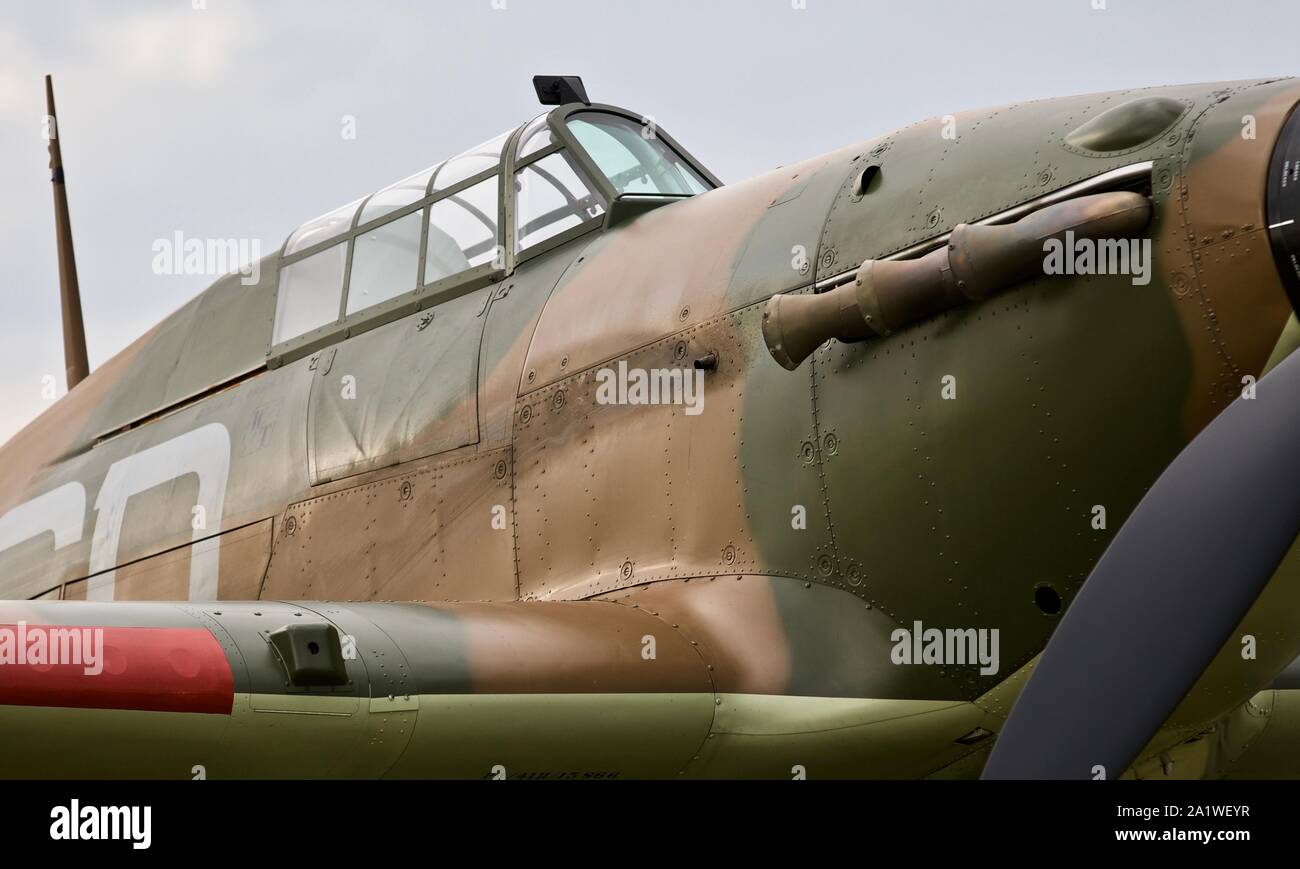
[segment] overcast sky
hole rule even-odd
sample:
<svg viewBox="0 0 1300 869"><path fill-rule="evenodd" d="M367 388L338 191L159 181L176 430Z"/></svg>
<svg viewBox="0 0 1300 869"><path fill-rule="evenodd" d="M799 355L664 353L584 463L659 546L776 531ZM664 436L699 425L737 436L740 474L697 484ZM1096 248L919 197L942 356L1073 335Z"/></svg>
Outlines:
<svg viewBox="0 0 1300 869"><path fill-rule="evenodd" d="M727 183L937 114L1034 98L1148 85L1300 73L1295 46L1296 0L1113 0L1097 11L1096 0L645 0L371 0L366 2L206 0L83 2L3 0L0 11L0 442L43 410L42 377L63 373L51 197L44 139L42 74L54 75L91 364L96 367L212 281L204 276L154 275L154 241L173 237L258 239L268 253L298 224L505 130L538 112L530 80L533 73L582 74L591 97L651 115ZM355 118L355 138L345 138L346 117Z"/></svg>

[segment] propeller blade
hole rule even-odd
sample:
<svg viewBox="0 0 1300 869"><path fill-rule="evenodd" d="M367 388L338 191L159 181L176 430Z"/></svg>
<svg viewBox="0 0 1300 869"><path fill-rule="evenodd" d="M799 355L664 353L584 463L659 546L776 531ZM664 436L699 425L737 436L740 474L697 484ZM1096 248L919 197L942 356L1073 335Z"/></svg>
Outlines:
<svg viewBox="0 0 1300 869"><path fill-rule="evenodd" d="M1293 354L1257 382L1255 399L1239 398L1215 418L1164 471L1114 538L1056 629L1000 735L982 774L985 779L1118 778L1191 689L1268 582L1300 531L1300 354Z"/></svg>

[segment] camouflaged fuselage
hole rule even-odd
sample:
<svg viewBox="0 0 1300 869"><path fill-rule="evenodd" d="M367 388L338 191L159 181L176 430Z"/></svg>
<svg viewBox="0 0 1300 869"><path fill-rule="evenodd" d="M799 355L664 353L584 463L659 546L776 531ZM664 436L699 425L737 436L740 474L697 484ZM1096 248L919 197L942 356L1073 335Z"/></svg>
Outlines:
<svg viewBox="0 0 1300 869"><path fill-rule="evenodd" d="M1294 79L1144 89L1043 100L935 119L673 204L568 243L455 300L381 325L279 367L266 367L279 258L264 259L258 284L225 278L112 359L0 450L0 514L80 483L82 517L0 551L0 597L176 602L194 598L195 558L215 567L214 598L231 601L346 601L323 618L380 625L366 601L425 603L401 646L418 708L358 710L358 696L387 696L371 658L343 701L338 746L371 744L387 713L401 743L327 769L296 755L276 767L255 714L277 691L273 660L207 603L134 610L145 621L205 624L240 648L233 691L228 774L486 775L498 763L511 774L736 775L913 775L975 773L1027 670L1112 536L1162 470L1209 420L1296 341L1282 334L1293 312L1270 249L1263 194L1275 142L1300 93ZM1149 284L1125 275L1045 276L872 342L826 344L795 372L774 363L760 332L764 303L775 293L808 292L857 268L1101 175L1150 161L1152 265ZM1243 661L1230 642L1151 749L1164 750L1238 709L1300 652L1300 553L1290 555L1240 629L1260 638L1258 661ZM92 559L101 491L112 466L196 434L230 449L215 529L196 534L194 506L214 503L201 474L162 475L126 500L110 565ZM923 626L999 631L1000 667L898 665L894 632ZM672 404L606 404L598 400L602 369L685 369L704 362L702 413ZM1178 101L1184 108L1155 138L1101 151L1071 143L1070 134L1105 111L1143 97ZM8 761L13 772L184 775L191 755L180 736L139 766L85 765L70 741ZM135 738L117 710L77 709L82 725L109 728L142 752L164 730L204 739L182 711L164 711ZM34 623L98 624L115 604L87 603L70 614L37 600L22 609ZM49 731L58 711L34 706L9 721L31 735ZM879 166L879 184L864 193L856 183L866 165ZM1235 742L1201 764L1207 770L1241 753ZM345 377L356 385L356 399L339 398ZM438 654L411 651L431 636Z"/></svg>

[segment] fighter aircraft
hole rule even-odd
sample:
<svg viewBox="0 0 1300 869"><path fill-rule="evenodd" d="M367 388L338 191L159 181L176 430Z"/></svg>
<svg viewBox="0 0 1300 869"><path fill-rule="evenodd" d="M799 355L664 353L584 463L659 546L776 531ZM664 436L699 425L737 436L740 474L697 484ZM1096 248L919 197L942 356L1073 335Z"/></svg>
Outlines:
<svg viewBox="0 0 1300 869"><path fill-rule="evenodd" d="M276 252L222 278L95 371L88 371L59 134L50 136L69 391L0 451L0 775L19 777L446 777L520 779L675 777L1062 777L1096 779L1300 775L1300 550L1300 360L1300 224L1300 80L1278 79L1147 88L1042 100L943 116L726 186L648 115L591 101L575 76L534 79L545 112L490 140L298 227Z"/></svg>

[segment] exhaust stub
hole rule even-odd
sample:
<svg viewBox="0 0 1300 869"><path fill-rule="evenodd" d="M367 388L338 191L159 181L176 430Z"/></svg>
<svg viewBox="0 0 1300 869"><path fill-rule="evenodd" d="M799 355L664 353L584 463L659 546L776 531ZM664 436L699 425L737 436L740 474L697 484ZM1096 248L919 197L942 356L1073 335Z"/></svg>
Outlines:
<svg viewBox="0 0 1300 869"><path fill-rule="evenodd" d="M1071 234L1076 239L1114 239L1135 237L1150 223L1152 203L1139 192L1117 191L1074 198L1034 211L1014 223L998 226L958 224L945 246L913 260L867 260L859 267L853 281L820 294L777 294L768 301L761 327L770 353L785 369L794 370L814 351L832 337L849 342L885 337L899 329L962 304L984 300L1022 282L1044 274L1044 242Z"/></svg>

